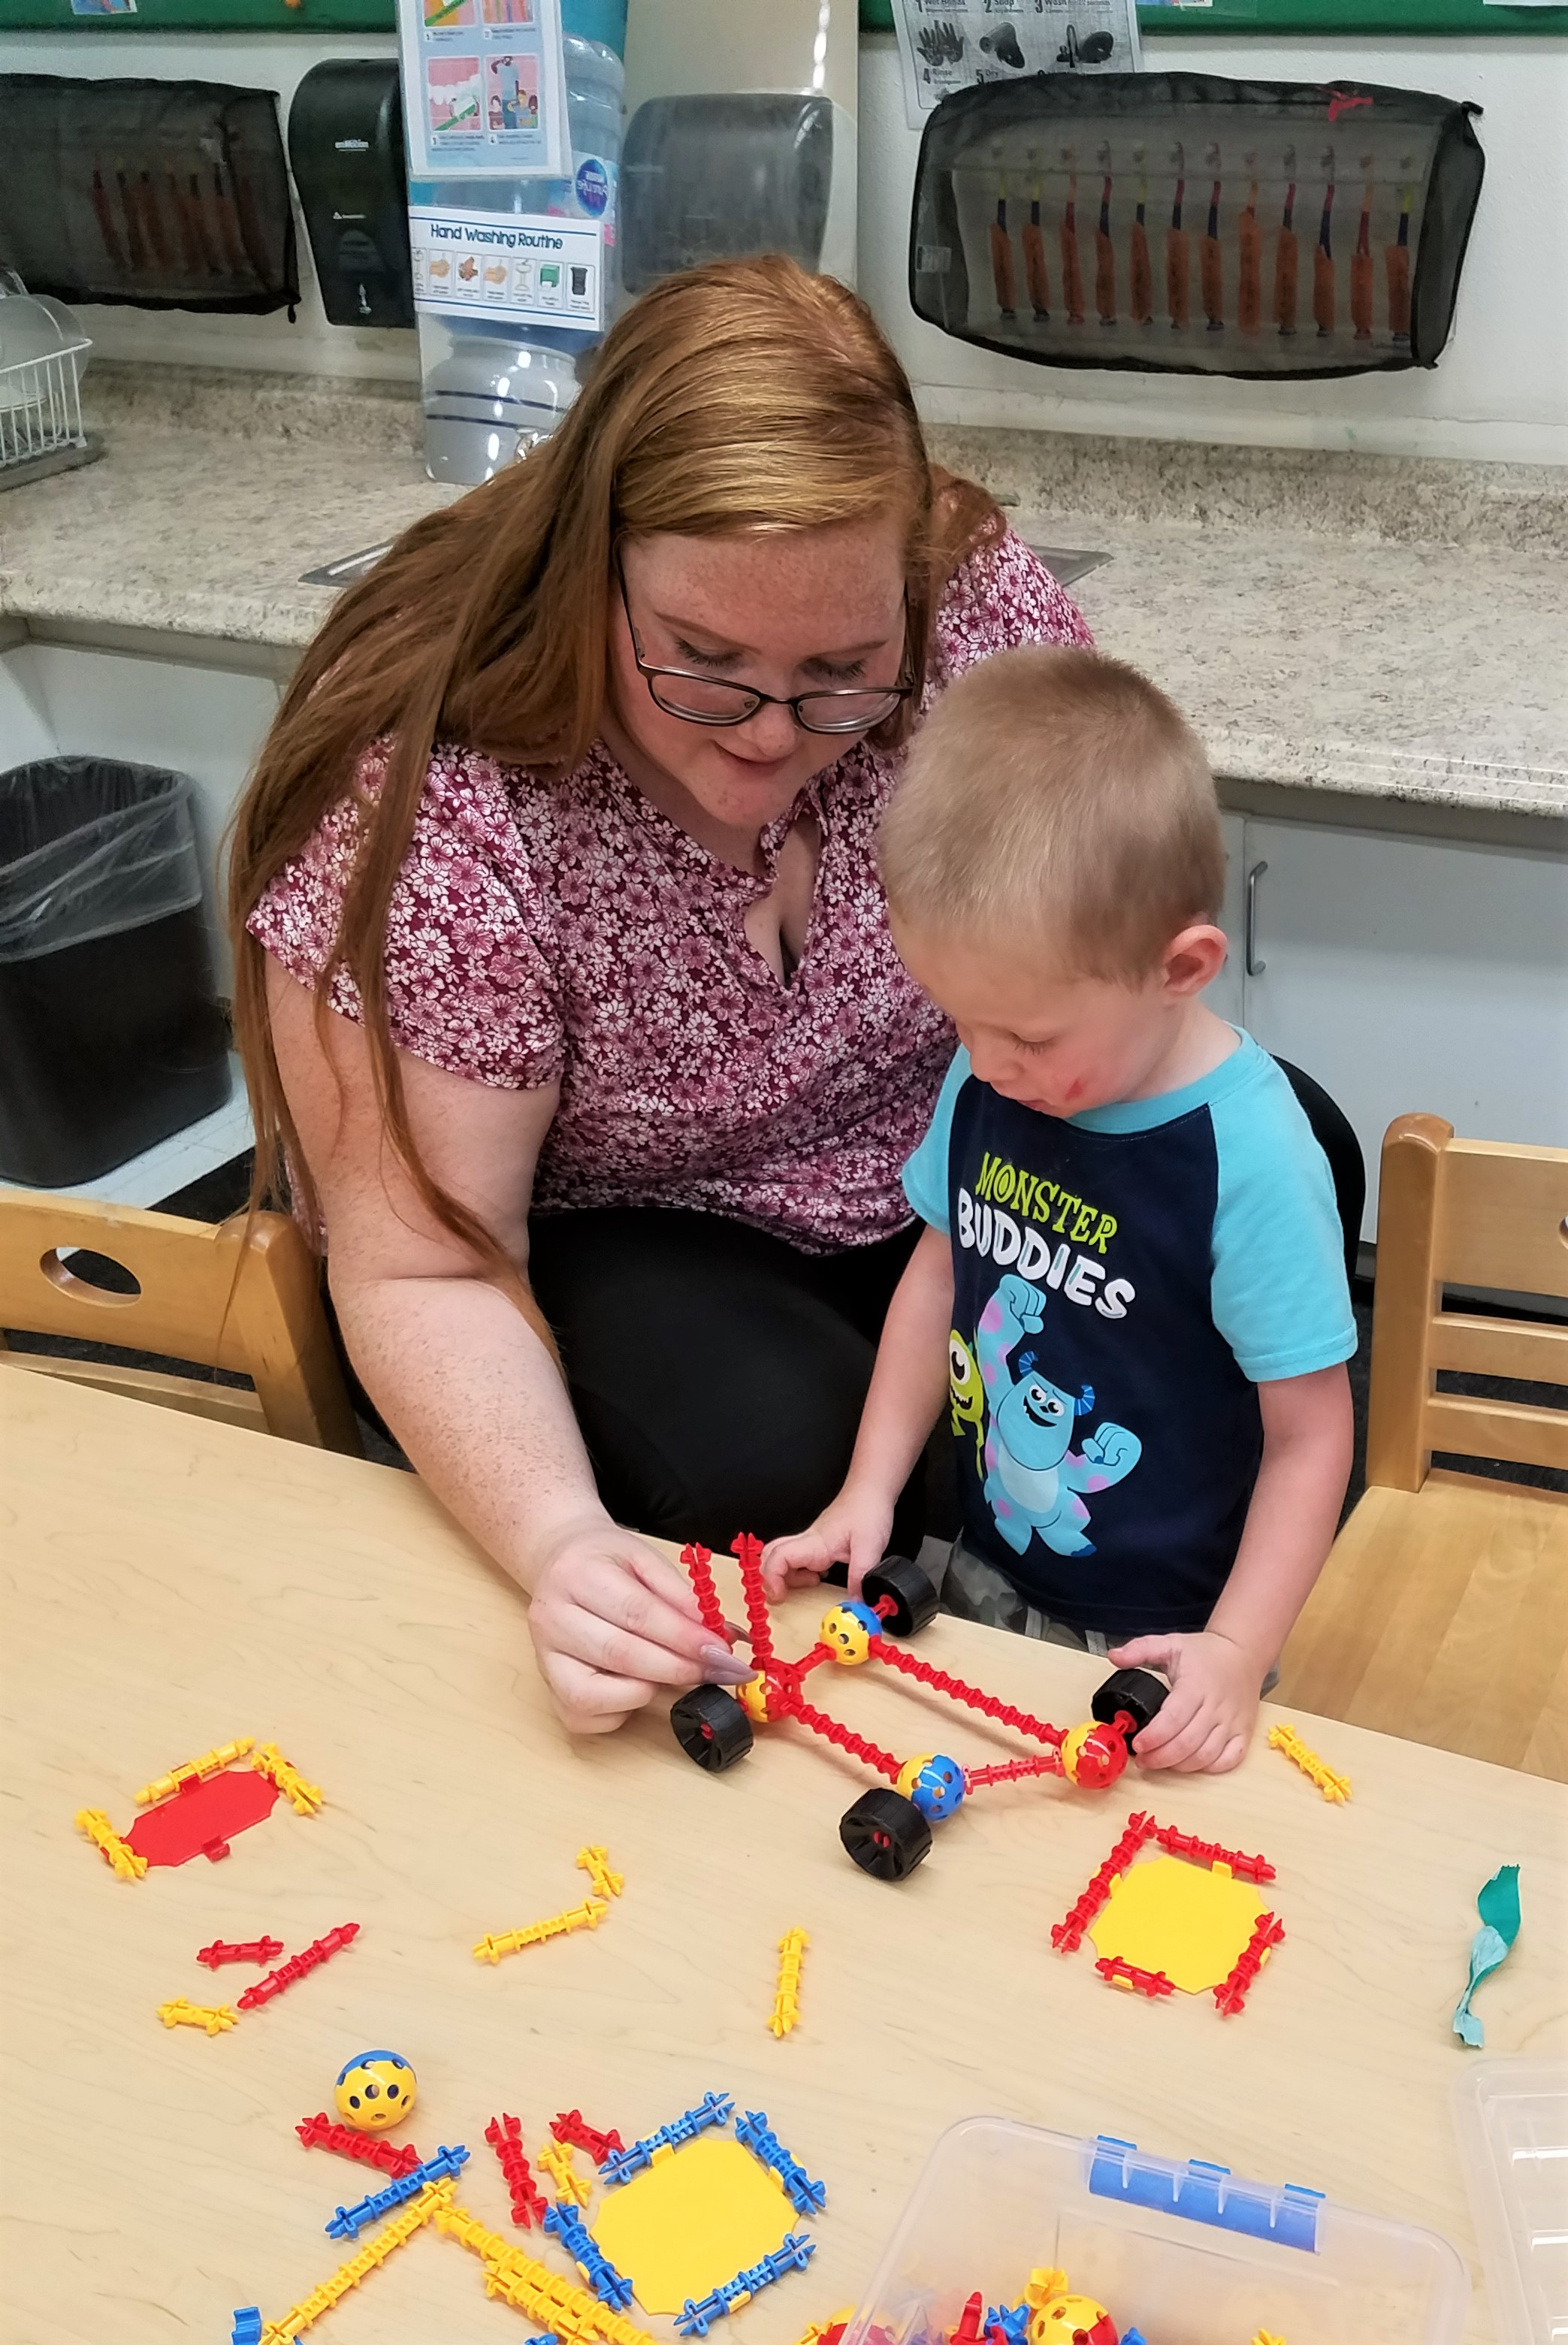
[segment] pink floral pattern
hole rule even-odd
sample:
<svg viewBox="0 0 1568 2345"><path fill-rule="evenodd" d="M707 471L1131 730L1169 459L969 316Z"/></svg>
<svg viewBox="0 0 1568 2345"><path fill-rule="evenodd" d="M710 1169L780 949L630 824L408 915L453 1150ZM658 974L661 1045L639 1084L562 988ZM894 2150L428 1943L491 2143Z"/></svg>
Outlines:
<svg viewBox="0 0 1568 2345"><path fill-rule="evenodd" d="M822 774L763 838L764 875L755 878L717 861L647 801L598 742L572 775L551 782L451 745L437 750L387 927L388 1003L398 1047L473 1081L507 1089L560 1084L560 1104L538 1165L533 1200L538 1210L639 1203L708 1210L769 1228L811 1252L875 1241L908 1222L899 1172L925 1130L954 1043L950 1027L904 971L892 944L875 866L875 831L902 761L860 743ZM986 655L1026 642L1089 643L1083 619L1036 556L1011 533L957 571L941 603L934 689ZM353 853L358 813L346 797L251 914L250 931L298 979L312 985L329 959ZM823 853L801 964L784 984L745 939L745 910L770 888L781 843L807 803L821 827ZM331 1006L357 1019L358 991L341 971L331 980ZM360 789L376 787L375 754L361 767Z"/></svg>

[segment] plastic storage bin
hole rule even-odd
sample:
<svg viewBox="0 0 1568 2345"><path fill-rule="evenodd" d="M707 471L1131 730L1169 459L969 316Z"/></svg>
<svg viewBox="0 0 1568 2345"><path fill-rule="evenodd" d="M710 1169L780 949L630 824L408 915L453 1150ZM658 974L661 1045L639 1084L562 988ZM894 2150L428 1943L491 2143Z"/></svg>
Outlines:
<svg viewBox="0 0 1568 2345"><path fill-rule="evenodd" d="M43 760L0 774L0 1179L57 1188L92 1180L224 1104L229 1091L226 1023L215 998L187 778L167 770L82 756Z"/></svg>
<svg viewBox="0 0 1568 2345"><path fill-rule="evenodd" d="M846 2337L845 2345L943 2345L972 2290L982 2289L987 2308L1021 2301L1031 2269L1060 2266L1075 2289L1105 2305L1121 2335L1136 2328L1151 2345L1249 2345L1264 2330L1298 2345L1451 2345L1462 2336L1470 2291L1465 2269L1454 2248L1433 2232L1342 2208L1309 2189L1243 2182L1215 2165L1166 2161L1105 2137L1092 2141L998 2119L974 2118L953 2127L939 2139Z"/></svg>
<svg viewBox="0 0 1568 2345"><path fill-rule="evenodd" d="M1558 2345L1568 2334L1568 2060L1514 2056L1468 2062L1455 2087L1455 2114L1467 2184L1497 2328L1497 2345Z"/></svg>

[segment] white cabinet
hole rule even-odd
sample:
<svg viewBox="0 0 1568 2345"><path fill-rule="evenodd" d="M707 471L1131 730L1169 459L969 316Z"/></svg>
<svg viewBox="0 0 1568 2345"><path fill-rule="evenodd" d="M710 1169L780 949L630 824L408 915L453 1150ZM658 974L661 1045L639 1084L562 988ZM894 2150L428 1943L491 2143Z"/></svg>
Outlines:
<svg viewBox="0 0 1568 2345"><path fill-rule="evenodd" d="M1370 1179L1365 1235L1373 1235L1379 1152L1385 1127L1397 1113L1418 1110L1444 1116L1462 1135L1568 1147L1568 856L1249 817L1231 875L1241 990L1241 1021L1264 1047L1310 1072L1343 1107L1361 1142Z"/></svg>
<svg viewBox="0 0 1568 2345"><path fill-rule="evenodd" d="M1242 968L1243 913L1246 862L1245 819L1239 813L1222 812L1221 825L1227 858L1227 880L1220 921L1230 948L1225 966L1205 991L1205 1000L1217 1015L1238 1026L1246 1024Z"/></svg>

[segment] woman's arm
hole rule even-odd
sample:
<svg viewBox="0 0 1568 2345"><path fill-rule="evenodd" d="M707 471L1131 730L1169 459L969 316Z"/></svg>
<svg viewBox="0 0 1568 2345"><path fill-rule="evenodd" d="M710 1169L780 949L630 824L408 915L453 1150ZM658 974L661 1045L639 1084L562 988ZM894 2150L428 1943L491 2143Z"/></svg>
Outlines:
<svg viewBox="0 0 1568 2345"><path fill-rule="evenodd" d="M485 1277L470 1254L428 1213L384 1134L363 1029L333 1011L319 1025L315 995L269 960L268 1000L280 1077L329 1231L329 1287L348 1349L365 1386L421 1477L480 1545L531 1596L531 1626L545 1680L566 1723L580 1732L609 1730L663 1685L688 1684L703 1675L732 1683L750 1674L706 1631L683 1578L648 1543L614 1525L603 1509L542 1315L527 1316ZM422 1160L435 1179L481 1219L525 1275L529 1207L537 1154L555 1113L557 1090L507 1091L471 1081L404 1053L400 1059L410 1122Z"/></svg>

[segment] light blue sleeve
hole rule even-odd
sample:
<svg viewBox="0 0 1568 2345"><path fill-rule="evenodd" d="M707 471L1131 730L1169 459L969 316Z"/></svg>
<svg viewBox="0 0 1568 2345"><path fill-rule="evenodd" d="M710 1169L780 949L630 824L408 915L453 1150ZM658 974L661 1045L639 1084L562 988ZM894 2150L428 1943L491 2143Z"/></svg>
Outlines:
<svg viewBox="0 0 1568 2345"><path fill-rule="evenodd" d="M1262 1383L1295 1377L1343 1362L1354 1354L1358 1343L1344 1264L1343 1238L1327 1161L1284 1075L1264 1056L1257 1079L1211 1106L1219 1180L1213 1233L1212 1307L1214 1321L1249 1381Z"/></svg>
<svg viewBox="0 0 1568 2345"><path fill-rule="evenodd" d="M971 1074L967 1052L960 1047L947 1071L927 1132L905 1166L902 1178L905 1196L916 1214L930 1226L946 1234L949 1227L947 1176L952 1120L957 1095Z"/></svg>

